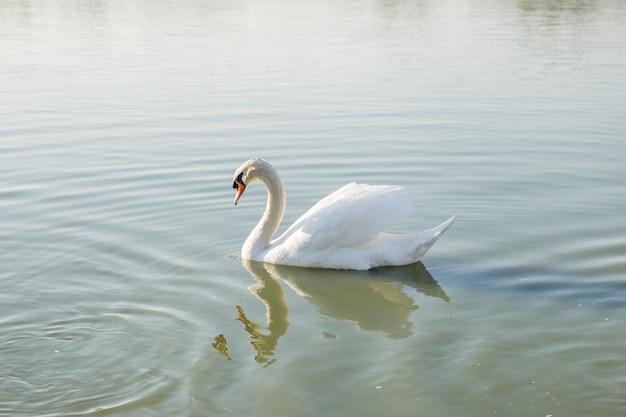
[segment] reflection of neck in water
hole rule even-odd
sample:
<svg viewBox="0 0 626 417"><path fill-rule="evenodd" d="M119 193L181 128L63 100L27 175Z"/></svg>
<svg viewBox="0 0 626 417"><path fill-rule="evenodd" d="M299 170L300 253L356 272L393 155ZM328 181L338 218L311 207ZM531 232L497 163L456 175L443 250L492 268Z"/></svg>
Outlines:
<svg viewBox="0 0 626 417"><path fill-rule="evenodd" d="M259 333L261 326L249 320L240 306L237 306L238 315L237 319L243 323L244 329L250 338L250 342L256 351L255 360L260 363L266 363L267 367L276 361L274 359L268 362L267 356L271 356L278 343L279 338L287 332L288 324L287 316L288 310L283 289L280 285L265 269L261 263L247 261L243 261L244 265L257 282L253 285L249 287L249 291L259 299L266 306L267 326L268 334Z"/></svg>

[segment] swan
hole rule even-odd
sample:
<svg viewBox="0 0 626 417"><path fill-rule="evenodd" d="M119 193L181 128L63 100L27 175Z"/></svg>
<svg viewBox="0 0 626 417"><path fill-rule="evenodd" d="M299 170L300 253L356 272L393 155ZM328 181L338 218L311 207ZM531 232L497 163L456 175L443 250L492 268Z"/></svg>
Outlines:
<svg viewBox="0 0 626 417"><path fill-rule="evenodd" d="M272 239L282 220L286 204L285 190L277 170L268 162L259 158L251 158L236 170L233 179L233 187L236 191L234 201L235 206L248 186L260 179L265 185L268 193L267 205L261 219L244 242L241 253L242 259L281 265L332 269L365 270L386 266L401 266L418 262L443 233L450 227L456 216L452 217L438 226L418 233L396 234L387 233L383 230L398 218L412 210L412 205L403 187L397 186L349 183L322 199L303 215L278 238Z"/></svg>

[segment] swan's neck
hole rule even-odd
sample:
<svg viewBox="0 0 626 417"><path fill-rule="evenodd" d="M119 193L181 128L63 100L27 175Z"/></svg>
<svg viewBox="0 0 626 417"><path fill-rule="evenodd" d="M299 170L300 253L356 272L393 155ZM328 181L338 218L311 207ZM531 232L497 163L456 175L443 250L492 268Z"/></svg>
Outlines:
<svg viewBox="0 0 626 417"><path fill-rule="evenodd" d="M266 185L268 196L267 204L263 216L247 238L242 249L242 256L244 259L261 260L257 258L270 246L272 237L278 228L282 219L284 213L286 202L285 190L277 171L271 169L260 172L259 179Z"/></svg>

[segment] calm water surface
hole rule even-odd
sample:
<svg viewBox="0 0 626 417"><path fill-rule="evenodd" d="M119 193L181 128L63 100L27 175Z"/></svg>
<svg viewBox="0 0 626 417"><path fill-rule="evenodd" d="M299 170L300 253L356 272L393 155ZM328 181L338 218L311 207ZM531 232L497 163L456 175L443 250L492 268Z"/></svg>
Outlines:
<svg viewBox="0 0 626 417"><path fill-rule="evenodd" d="M297 1L5 1L0 8L0 416L487 416L622 416L626 414L626 5L621 1ZM350 181L404 185L414 197L416 211L392 227L397 233L429 228L458 212L457 222L419 265L366 272L321 271L242 263L238 250L265 207L264 188L252 186L237 207L232 206L232 171L251 156L264 156L280 170L288 192L287 225L327 193Z"/></svg>

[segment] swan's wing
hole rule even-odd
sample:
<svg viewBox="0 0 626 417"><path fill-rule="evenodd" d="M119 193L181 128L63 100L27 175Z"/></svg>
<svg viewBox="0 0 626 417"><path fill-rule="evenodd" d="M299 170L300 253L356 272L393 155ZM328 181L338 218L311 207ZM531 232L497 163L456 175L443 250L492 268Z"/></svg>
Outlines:
<svg viewBox="0 0 626 417"><path fill-rule="evenodd" d="M383 230L397 219L412 210L412 204L403 187L398 186L372 185L352 183L344 186L321 200L302 216L281 236L274 243L298 250L308 247L318 249L354 247L364 247L380 234Z"/></svg>

